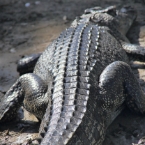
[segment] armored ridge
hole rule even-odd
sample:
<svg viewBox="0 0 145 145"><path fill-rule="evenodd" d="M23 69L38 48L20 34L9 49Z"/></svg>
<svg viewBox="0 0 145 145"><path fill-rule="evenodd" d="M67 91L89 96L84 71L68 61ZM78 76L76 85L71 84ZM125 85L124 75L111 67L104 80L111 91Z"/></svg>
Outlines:
<svg viewBox="0 0 145 145"><path fill-rule="evenodd" d="M23 101L25 109L34 114L37 118L42 120L39 132L41 138L40 143L42 145L61 145L65 144L72 145L76 144L83 145L101 145L104 139L106 130L107 128L121 111L124 107L124 103L126 103L128 107L134 111L144 113L145 109L145 99L144 94L141 89L128 64L129 60L129 56L135 56L139 59L143 59L145 52L142 47L129 44L126 41L125 35L134 20L136 16L135 10L130 7L124 7L119 11L113 6L104 9L97 7L86 10L84 15L74 21L68 29L61 33L59 37L43 52L35 66L34 71L35 72L22 75L4 96L3 103L0 108L0 117L1 121L6 121L13 118L12 113L16 113L16 112ZM128 25L126 25L126 21L128 21ZM138 47L138 51L134 49ZM140 54L140 50L142 50L142 54Z"/></svg>
<svg viewBox="0 0 145 145"><path fill-rule="evenodd" d="M46 121L49 122L49 127L48 132L45 137L43 143L45 144L45 139L49 140L50 137L51 142L55 143L58 134L59 138L62 132L63 135L59 143L67 142L75 131L81 122L81 121L87 110L89 110L90 116L88 113L88 118L90 117L91 113L95 113L96 104L94 104L94 111L88 109L87 104L88 99L90 94L90 89L94 91L91 96L92 100L97 88L98 88L98 84L96 82L98 79L99 74L103 71L104 65L106 66L112 62L116 59L123 60L125 55L118 42L106 31L95 25L80 23L76 27L72 27L68 29L61 35L60 34L61 39L56 41L56 48L54 45L55 50L51 61L53 63L48 68L54 78L53 84L52 97L52 106L51 111L52 113L50 119ZM110 37L112 41L112 48L114 51L115 55L111 54L105 57L105 53L100 53L103 44L106 52L111 48L107 47ZM122 51L122 56L117 52ZM40 57L40 62L44 62L43 61ZM39 73L36 71L37 75ZM95 120L93 121L97 124ZM106 44L103 42L107 42ZM48 119L49 113L47 117ZM68 129L65 128L68 127Z"/></svg>

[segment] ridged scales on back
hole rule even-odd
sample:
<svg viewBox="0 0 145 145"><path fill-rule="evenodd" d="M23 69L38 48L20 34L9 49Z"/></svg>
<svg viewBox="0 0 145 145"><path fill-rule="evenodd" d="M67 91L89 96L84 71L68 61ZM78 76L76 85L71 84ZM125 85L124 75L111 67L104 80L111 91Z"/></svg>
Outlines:
<svg viewBox="0 0 145 145"><path fill-rule="evenodd" d="M19 107L16 107L19 97L21 100L20 105L23 102L25 108L36 116L37 118L42 120L39 132L41 139L41 145L101 145L104 139L105 133L107 128L121 111L124 107L125 102L133 111L144 113L145 109L145 98L143 93L128 64L129 60L128 55L133 56L131 49L135 45L127 47L125 40L127 39L119 32L122 30L126 32L129 28L135 17L135 11L129 7L122 8L121 15L117 16L118 11L113 6L105 9L95 8L86 10L86 14L82 15L80 18L75 20L70 27L60 34L60 35L41 55L34 69L34 72L22 75L18 80L6 94L3 100L3 104L0 108L0 116L2 121L8 120L11 113L6 111L10 108L15 108L10 111L15 113ZM121 24L119 20L125 18L130 22L128 26ZM139 60L144 57L145 51L142 51L142 55L137 52L135 54ZM144 49L139 46L139 50ZM18 87L20 90L16 91ZM127 49L129 54L126 53Z"/></svg>
<svg viewBox="0 0 145 145"><path fill-rule="evenodd" d="M126 55L122 49L120 44L118 43L116 39L112 37L109 33L96 25L93 25L81 23L76 27L72 27L68 29L60 35L61 39L56 40L53 47L55 48L54 53L50 59L50 63L48 69L52 75L54 79L53 83L52 96L52 109L51 109L53 117L46 122L50 122L48 132L45 137L43 141L45 145L45 139L48 140L54 135L54 138L50 139L54 144L57 139L57 135L59 138L62 134L59 143L66 141L66 143L73 134L79 125L87 109L87 102L89 97L90 91L90 85L94 92L97 87L96 81L98 81L99 74L103 71L104 67L113 62L117 59L126 61L124 57ZM110 48L111 45L114 52L110 52L110 55L105 54ZM49 56L49 47L45 54ZM39 74L36 66L36 71L34 70L35 73ZM40 59L40 64L45 61ZM44 55L44 59L48 58ZM101 48L103 48L103 53ZM120 53L122 50L122 54ZM43 59L43 53L42 56ZM68 128L68 130L65 129Z"/></svg>

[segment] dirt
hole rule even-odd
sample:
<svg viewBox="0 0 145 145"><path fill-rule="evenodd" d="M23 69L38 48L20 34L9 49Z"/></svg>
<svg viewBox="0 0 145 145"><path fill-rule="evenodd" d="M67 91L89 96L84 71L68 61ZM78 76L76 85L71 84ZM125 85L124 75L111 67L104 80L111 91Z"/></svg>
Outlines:
<svg viewBox="0 0 145 145"><path fill-rule="evenodd" d="M5 93L16 80L20 76L17 72L17 62L22 56L27 55L34 53L42 52L60 33L62 31L69 26L69 25L75 18L83 13L84 9L96 6L100 6L104 7L112 5L123 5L127 4L131 5L135 7L138 13L137 21L136 21L131 29L128 34L128 37L131 42L145 47L145 1L141 0L101 0L103 1L95 0L52 0L39 0L41 1L33 0L6 0L4 1L0 1L0 92ZM139 142L140 144L144 142L145 130L145 117L138 115L134 114L127 109L121 113L121 114L109 128L106 137L105 141L103 145L134 145ZM24 145L35 144L35 138L37 137L39 128L39 124L36 118L22 108L18 114L17 121L8 123L0 124L0 145L18 145L22 144ZM137 76L139 71L139 79L144 91L145 89L145 84L144 82L145 78L144 63L137 62L133 62L138 69L134 69L134 71ZM3 94L0 93L1 98Z"/></svg>

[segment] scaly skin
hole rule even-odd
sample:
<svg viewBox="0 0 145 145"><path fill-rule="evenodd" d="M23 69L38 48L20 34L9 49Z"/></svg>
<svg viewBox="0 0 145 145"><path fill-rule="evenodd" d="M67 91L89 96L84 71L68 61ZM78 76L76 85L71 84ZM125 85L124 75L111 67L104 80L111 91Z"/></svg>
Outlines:
<svg viewBox="0 0 145 145"><path fill-rule="evenodd" d="M2 104L0 107L0 117L1 121L6 121L12 119L11 114L16 112L21 104L24 103L24 107L30 112L34 114L37 118L42 120L39 132L40 136L40 144L43 145L101 145L104 139L106 130L107 128L121 111L125 106L125 102L132 111L143 113L145 112L145 98L144 94L131 69L128 64L129 60L128 56L135 57L140 60L144 60L145 51L142 47L129 44L129 43L125 35L136 17L136 11L130 7L124 7L119 11L113 6L104 9L97 7L86 10L84 15L74 21L68 29L61 33L59 37L42 53L34 69L33 73L22 75L6 94L3 99Z"/></svg>

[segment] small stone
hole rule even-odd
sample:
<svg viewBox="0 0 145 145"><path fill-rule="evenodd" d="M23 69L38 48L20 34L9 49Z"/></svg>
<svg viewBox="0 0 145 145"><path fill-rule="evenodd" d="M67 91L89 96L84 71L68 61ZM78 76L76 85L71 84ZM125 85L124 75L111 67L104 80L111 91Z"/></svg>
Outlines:
<svg viewBox="0 0 145 145"><path fill-rule="evenodd" d="M29 3L25 3L25 7L28 7L32 4Z"/></svg>
<svg viewBox="0 0 145 145"><path fill-rule="evenodd" d="M35 1L35 5L39 5L40 3L40 1Z"/></svg>
<svg viewBox="0 0 145 145"><path fill-rule="evenodd" d="M40 143L36 140L35 140L31 142L33 143L31 144L36 145Z"/></svg>
<svg viewBox="0 0 145 145"><path fill-rule="evenodd" d="M10 51L11 53L15 53L16 52L15 48L11 48Z"/></svg>
<svg viewBox="0 0 145 145"><path fill-rule="evenodd" d="M67 20L67 16L63 16L63 20L66 21Z"/></svg>
<svg viewBox="0 0 145 145"><path fill-rule="evenodd" d="M6 136L5 139L6 140L10 137L8 136Z"/></svg>
<svg viewBox="0 0 145 145"><path fill-rule="evenodd" d="M67 15L63 16L63 21L66 23L68 20L67 16L65 16Z"/></svg>

